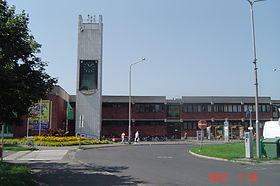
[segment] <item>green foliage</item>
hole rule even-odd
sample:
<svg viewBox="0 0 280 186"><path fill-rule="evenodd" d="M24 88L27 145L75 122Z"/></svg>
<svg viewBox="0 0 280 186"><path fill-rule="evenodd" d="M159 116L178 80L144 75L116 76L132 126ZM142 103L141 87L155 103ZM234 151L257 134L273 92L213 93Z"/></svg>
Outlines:
<svg viewBox="0 0 280 186"><path fill-rule="evenodd" d="M38 149L34 147L30 147L18 146L4 146L4 150L17 151L31 151L38 150Z"/></svg>
<svg viewBox="0 0 280 186"><path fill-rule="evenodd" d="M73 137L59 137L41 136L34 136L34 144L38 146L68 146L79 145L79 142L80 138L72 136ZM108 140L92 140L84 138L81 138L81 143L83 145L102 144L111 144L112 142ZM27 141L26 138L21 138L23 139L4 139L4 144L14 144L12 145L21 144L27 145Z"/></svg>
<svg viewBox="0 0 280 186"><path fill-rule="evenodd" d="M30 170L25 166L11 163L1 162L0 163L0 185L4 185L23 186L30 186L35 185L35 183L32 177Z"/></svg>
<svg viewBox="0 0 280 186"><path fill-rule="evenodd" d="M41 45L35 41L34 37L30 34L28 29L29 17L23 10L20 14L16 14L14 5L10 8L5 0L0 0L0 76L0 122L7 124L19 123L21 117L28 114L28 109L32 103L37 101L42 98L45 98L50 91L57 80L49 76L45 71L46 63L41 61L42 60L34 55L39 52Z"/></svg>
<svg viewBox="0 0 280 186"><path fill-rule="evenodd" d="M63 137L67 136L69 132L64 130L59 129L58 131L56 128L50 128L52 129L48 129L47 131L42 132L42 136L52 136Z"/></svg>
<svg viewBox="0 0 280 186"><path fill-rule="evenodd" d="M27 140L25 139L4 139L4 144L13 145L27 144Z"/></svg>

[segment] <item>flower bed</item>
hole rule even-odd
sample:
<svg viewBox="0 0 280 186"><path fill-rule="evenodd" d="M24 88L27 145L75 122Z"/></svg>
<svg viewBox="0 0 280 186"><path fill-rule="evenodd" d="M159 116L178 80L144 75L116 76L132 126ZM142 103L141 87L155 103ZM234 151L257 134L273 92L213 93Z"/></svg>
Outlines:
<svg viewBox="0 0 280 186"><path fill-rule="evenodd" d="M80 142L82 145L99 144L108 144L112 143L111 141L107 140L93 140L87 139L83 137L77 137L73 136L65 137L44 136L33 136L34 141L34 145L43 146L66 146L79 145ZM17 139L4 139L4 144L20 144L27 145L27 141L26 136L25 138Z"/></svg>

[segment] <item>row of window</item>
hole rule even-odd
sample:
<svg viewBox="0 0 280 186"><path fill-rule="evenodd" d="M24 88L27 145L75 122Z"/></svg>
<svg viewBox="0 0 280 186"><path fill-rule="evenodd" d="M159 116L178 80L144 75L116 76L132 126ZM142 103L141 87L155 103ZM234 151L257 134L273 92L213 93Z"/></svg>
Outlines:
<svg viewBox="0 0 280 186"><path fill-rule="evenodd" d="M151 122L153 121L146 122L144 121L140 122L140 121L136 123L136 126L156 126L154 125L161 126L166 126L166 123L162 122L155 121ZM183 129L188 130L196 130L200 129L198 127L197 121L190 121L188 122L184 122L183 125ZM127 126L128 124L128 122L126 121L103 121L103 125L116 125L120 126L122 125ZM245 130L250 126L249 122L234 121L230 121L230 126L234 126L235 125L239 126L243 126ZM213 125L218 126L224 126L224 122L222 121L218 122L213 123ZM209 125L212 125L210 122ZM255 127L255 124L252 126ZM221 127L220 129L222 129ZM214 130L213 128L212 130Z"/></svg>
<svg viewBox="0 0 280 186"><path fill-rule="evenodd" d="M123 108L128 107L128 104L124 103L103 103L103 107L110 108Z"/></svg>
<svg viewBox="0 0 280 186"><path fill-rule="evenodd" d="M218 105L214 105L214 112L241 112L241 105L231 104L216 104Z"/></svg>
<svg viewBox="0 0 280 186"><path fill-rule="evenodd" d="M271 110L271 109L270 105L267 105L261 104L259 105L258 106L258 111L261 112L270 112ZM252 110L250 111L255 112L255 107L256 109L255 105L244 105L244 111L247 112L245 111L249 111Z"/></svg>
<svg viewBox="0 0 280 186"><path fill-rule="evenodd" d="M183 108L183 111L186 112L211 112L211 105L209 104L185 104Z"/></svg>
<svg viewBox="0 0 280 186"><path fill-rule="evenodd" d="M198 129L198 125L197 122L185 122L183 128L186 129L190 130L194 130Z"/></svg>
<svg viewBox="0 0 280 186"><path fill-rule="evenodd" d="M242 110L242 105L238 104L215 104L213 110L214 108L214 112L242 112L246 112L250 111L255 112L255 105L244 105L244 107L243 111ZM152 104L154 103L148 104L143 104L145 103L141 104L135 104L135 108L136 112L164 112L165 108L165 104ZM211 112L212 110L211 104L184 104L183 107L183 112ZM112 104L106 103L103 104L104 107L121 108L127 108L129 104L123 103L114 103ZM271 112L271 108L270 105L266 104L260 104L258 108L259 113L260 112ZM180 107L179 105L168 105L167 113L171 113L178 112Z"/></svg>
<svg viewBox="0 0 280 186"><path fill-rule="evenodd" d="M183 128L186 130L195 130L199 129L198 126L197 122L195 121L192 121L188 122L184 122L183 124ZM250 123L248 122L234 121L230 121L230 126L243 126L245 130L246 129L250 126ZM224 122L222 120L221 122L217 122L213 123L213 125L218 126L224 126ZM255 124L252 126L255 127ZM208 124L211 125L211 124L212 123Z"/></svg>
<svg viewBox="0 0 280 186"><path fill-rule="evenodd" d="M136 104L135 107L136 112L164 112L164 104Z"/></svg>
<svg viewBox="0 0 280 186"><path fill-rule="evenodd" d="M135 126L159 126L166 125L166 123L165 122L155 121L137 121L137 122L132 124ZM102 124L104 126L111 125L124 126L128 126L128 121L103 121Z"/></svg>
<svg viewBox="0 0 280 186"><path fill-rule="evenodd" d="M211 105L209 104L184 104L183 109L184 112L211 112ZM214 107L214 112L242 112L242 107L241 105L237 104L215 104ZM271 108L270 105L266 104L260 104L258 107L258 111L261 112L271 112ZM244 105L244 109L243 111L246 112L250 111L255 112L255 105Z"/></svg>

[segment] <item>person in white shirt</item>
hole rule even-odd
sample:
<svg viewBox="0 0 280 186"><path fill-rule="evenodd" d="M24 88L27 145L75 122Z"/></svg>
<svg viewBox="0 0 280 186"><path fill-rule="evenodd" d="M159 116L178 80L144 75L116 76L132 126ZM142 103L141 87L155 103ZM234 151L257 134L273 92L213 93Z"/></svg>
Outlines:
<svg viewBox="0 0 280 186"><path fill-rule="evenodd" d="M125 141L125 135L124 131L121 135L122 142L124 145Z"/></svg>
<svg viewBox="0 0 280 186"><path fill-rule="evenodd" d="M135 143L140 141L139 134L138 130L137 132L136 130L135 137L135 141L134 139Z"/></svg>

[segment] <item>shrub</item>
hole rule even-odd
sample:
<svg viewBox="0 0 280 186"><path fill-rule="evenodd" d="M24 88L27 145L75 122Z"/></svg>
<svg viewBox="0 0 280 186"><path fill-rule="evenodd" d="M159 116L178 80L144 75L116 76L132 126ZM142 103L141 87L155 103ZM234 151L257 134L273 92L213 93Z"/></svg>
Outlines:
<svg viewBox="0 0 280 186"><path fill-rule="evenodd" d="M59 129L58 130L55 128L50 128L52 129L48 129L47 131L42 132L42 136L51 136L64 137L68 135L69 133L69 131L67 131Z"/></svg>

